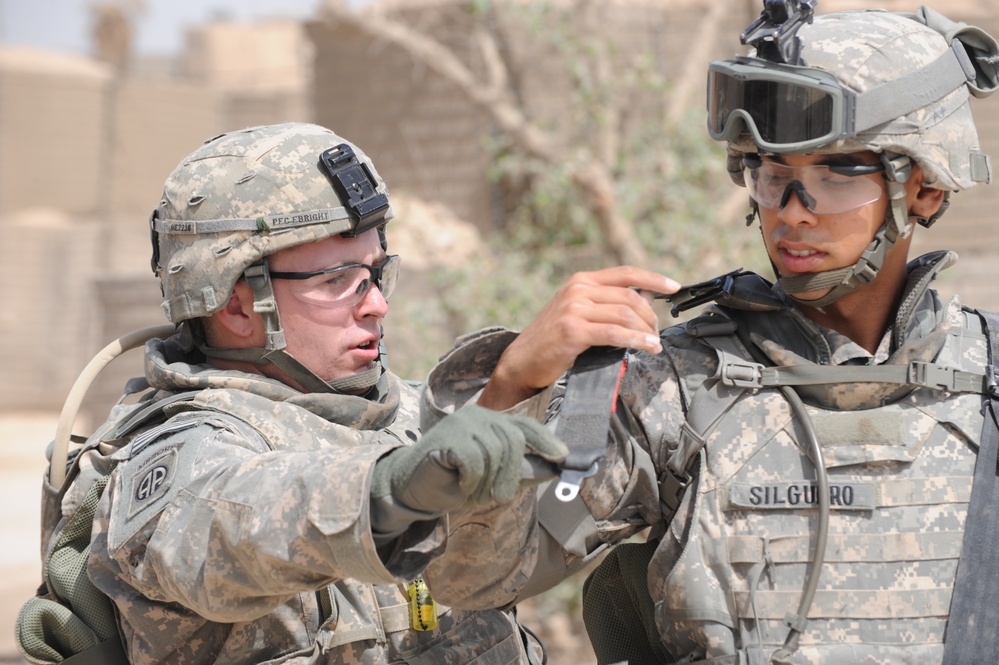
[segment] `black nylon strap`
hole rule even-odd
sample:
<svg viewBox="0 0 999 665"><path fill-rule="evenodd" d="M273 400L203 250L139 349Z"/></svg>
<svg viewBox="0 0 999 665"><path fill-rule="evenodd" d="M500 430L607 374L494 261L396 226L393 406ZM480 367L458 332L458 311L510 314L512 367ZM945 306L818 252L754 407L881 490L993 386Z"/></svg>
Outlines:
<svg viewBox="0 0 999 665"><path fill-rule="evenodd" d="M986 323L989 345L989 376L991 380L985 403L985 420L974 473L974 479L945 639L943 665L956 665L991 662L999 652L999 586L994 581L999 568L999 520L995 512L999 502L999 425L996 418L999 407L999 393L995 381L995 364L999 349L999 314L978 311Z"/></svg>
<svg viewBox="0 0 999 665"><path fill-rule="evenodd" d="M63 660L61 665L128 665L129 662L126 655L119 635L114 635L109 639L88 649Z"/></svg>
<svg viewBox="0 0 999 665"><path fill-rule="evenodd" d="M611 418L616 402L626 351L616 347L593 347L577 357L568 377L565 394L555 431L556 436L568 446L570 452L562 465L561 480L556 487L556 496L563 501L571 501L574 497L581 480L595 473L597 461L605 454Z"/></svg>

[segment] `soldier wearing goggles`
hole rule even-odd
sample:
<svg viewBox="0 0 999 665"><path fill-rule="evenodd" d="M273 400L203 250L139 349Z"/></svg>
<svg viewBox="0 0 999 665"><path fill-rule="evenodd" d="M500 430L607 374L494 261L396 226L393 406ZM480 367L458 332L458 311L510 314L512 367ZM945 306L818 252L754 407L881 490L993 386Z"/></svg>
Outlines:
<svg viewBox="0 0 999 665"><path fill-rule="evenodd" d="M508 511L451 516L452 545L427 571L437 595L472 607L503 606L546 588L614 546L583 587L583 614L599 663L965 663L990 661L999 650L985 580L994 578L999 559L979 568L991 547L999 425L995 418L996 315L941 300L930 282L957 257L946 250L908 258L914 228L933 224L946 211L951 193L991 180L991 164L980 148L968 96L985 96L999 85L999 45L986 33L922 6L917 12L857 11L813 16L814 1L765 1L762 16L741 34L752 53L709 66L707 128L713 138L727 142L728 170L735 184L746 187L777 281L739 271L685 288L660 275L628 266L576 274L522 333L489 331L468 337L431 372L424 408L425 425L474 399L481 405L536 414L559 431L592 431L594 410L607 407L609 426L597 432L598 458L571 492L550 491L526 494ZM656 290L680 307L717 300L689 322L661 330L645 295ZM588 394L586 385L604 387L588 346L629 347L603 395ZM503 567L488 556L497 542L520 544ZM475 574L478 584L445 575L451 562ZM644 542L621 542L648 528ZM569 442L573 459L582 433Z"/></svg>

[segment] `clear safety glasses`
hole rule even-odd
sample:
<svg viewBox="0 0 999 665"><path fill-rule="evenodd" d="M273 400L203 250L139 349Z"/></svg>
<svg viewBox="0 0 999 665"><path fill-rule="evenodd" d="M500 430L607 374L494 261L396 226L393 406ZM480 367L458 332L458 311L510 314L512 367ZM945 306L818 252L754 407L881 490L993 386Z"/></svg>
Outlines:
<svg viewBox="0 0 999 665"><path fill-rule="evenodd" d="M784 153L801 152L827 144L841 137L851 135L854 127L854 94L843 89L832 75L817 69L767 63L754 59L740 58L710 63L708 77L708 130L713 139L734 141L747 132L761 150Z"/></svg>
<svg viewBox="0 0 999 665"><path fill-rule="evenodd" d="M796 195L811 212L818 214L832 214L845 212L879 200L885 192L884 179L880 177L869 177L884 170L884 165L880 163L867 165L818 165L790 166L772 161L763 161L756 155L747 155L744 159L744 179L751 197L764 209L779 209L785 206L791 196Z"/></svg>
<svg viewBox="0 0 999 665"><path fill-rule="evenodd" d="M399 255L388 255L379 265L371 265L358 263L339 266L317 271L299 272L270 272L270 278L292 280L291 289L296 298L306 303L321 307L351 307L360 302L373 285L377 286L386 300L390 297L398 281L400 262Z"/></svg>

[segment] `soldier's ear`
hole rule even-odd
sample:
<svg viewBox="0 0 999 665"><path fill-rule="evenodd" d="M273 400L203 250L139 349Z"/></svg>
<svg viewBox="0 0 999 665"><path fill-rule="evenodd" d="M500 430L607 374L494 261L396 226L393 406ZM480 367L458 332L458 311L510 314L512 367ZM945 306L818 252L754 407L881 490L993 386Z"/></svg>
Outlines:
<svg viewBox="0 0 999 665"><path fill-rule="evenodd" d="M943 204L946 194L945 190L929 187L923 184L922 170L916 164L910 177L911 181L920 183L914 192L910 193L909 208L910 214L925 219L929 219L936 215Z"/></svg>
<svg viewBox="0 0 999 665"><path fill-rule="evenodd" d="M255 339L262 328L262 320L259 314L253 311L253 293L251 288L244 280L239 280L234 287L233 291L226 305L212 316L213 321L211 327L213 335L216 339L210 340L211 345L217 348L243 348L246 342Z"/></svg>

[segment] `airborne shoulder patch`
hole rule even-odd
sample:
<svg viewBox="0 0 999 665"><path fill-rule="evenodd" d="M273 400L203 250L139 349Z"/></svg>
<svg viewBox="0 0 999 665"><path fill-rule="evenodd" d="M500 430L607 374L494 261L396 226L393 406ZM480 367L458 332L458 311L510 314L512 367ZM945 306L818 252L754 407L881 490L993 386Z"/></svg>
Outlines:
<svg viewBox="0 0 999 665"><path fill-rule="evenodd" d="M129 491L127 516L129 519L167 493L175 476L178 460L177 447L172 447L161 454L152 456L150 460L144 462L132 473Z"/></svg>
<svg viewBox="0 0 999 665"><path fill-rule="evenodd" d="M198 458L198 441L211 433L212 427L202 423L201 418L173 419L146 431L132 438L130 456L115 469L118 478L112 501L108 537L109 545L114 551L158 513L189 479Z"/></svg>

